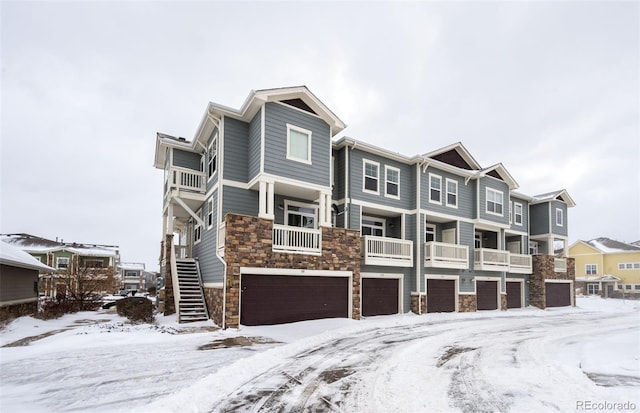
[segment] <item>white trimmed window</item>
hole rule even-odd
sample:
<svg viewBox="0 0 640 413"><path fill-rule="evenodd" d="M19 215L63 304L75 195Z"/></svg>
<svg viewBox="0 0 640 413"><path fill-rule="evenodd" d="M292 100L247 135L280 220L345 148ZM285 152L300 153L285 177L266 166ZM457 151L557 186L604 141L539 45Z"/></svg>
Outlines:
<svg viewBox="0 0 640 413"><path fill-rule="evenodd" d="M587 284L587 288L589 296L590 295L597 295L599 291L599 285L597 284Z"/></svg>
<svg viewBox="0 0 640 413"><path fill-rule="evenodd" d="M523 205L519 203L514 203L514 221L516 225L523 225Z"/></svg>
<svg viewBox="0 0 640 413"><path fill-rule="evenodd" d="M503 216L503 192L495 190L490 188L486 188L486 212L490 214L496 215Z"/></svg>
<svg viewBox="0 0 640 413"><path fill-rule="evenodd" d="M475 232L474 237L474 247L475 249L479 249L482 248L482 233L480 232Z"/></svg>
<svg viewBox="0 0 640 413"><path fill-rule="evenodd" d="M446 206L457 208L458 204L458 182L447 178L446 181Z"/></svg>
<svg viewBox="0 0 640 413"><path fill-rule="evenodd" d="M597 266L597 264L586 264L585 269L586 276L587 275L597 275L598 271Z"/></svg>
<svg viewBox="0 0 640 413"><path fill-rule="evenodd" d="M211 229L213 226L213 197L211 197L207 202L207 229Z"/></svg>
<svg viewBox="0 0 640 413"><path fill-rule="evenodd" d="M514 202L510 201L509 208L509 222L510 224L513 223L513 203Z"/></svg>
<svg viewBox="0 0 640 413"><path fill-rule="evenodd" d="M56 268L59 269L68 269L69 267L69 257L57 257L56 262Z"/></svg>
<svg viewBox="0 0 640 413"><path fill-rule="evenodd" d="M311 164L312 131L310 131L293 125L287 124L287 159L288 159L308 164Z"/></svg>
<svg viewBox="0 0 640 413"><path fill-rule="evenodd" d="M440 175L429 174L429 201L433 203L441 204L442 202L441 196L442 188L442 179Z"/></svg>
<svg viewBox="0 0 640 413"><path fill-rule="evenodd" d="M556 226L562 227L563 225L563 210L559 208L556 208L555 215Z"/></svg>
<svg viewBox="0 0 640 413"><path fill-rule="evenodd" d="M194 240L194 244L198 243L201 241L202 231L202 227L198 221L197 220L193 220L194 224L194 235L193 233ZM196 212L198 217L202 218L202 209L201 209Z"/></svg>
<svg viewBox="0 0 640 413"><path fill-rule="evenodd" d="M385 175L386 179L385 184L385 196L399 199L400 195L399 191L400 175L400 170L396 168L388 166L385 166Z"/></svg>
<svg viewBox="0 0 640 413"><path fill-rule="evenodd" d="M536 241L529 241L529 253L530 255L534 255L538 254L538 242Z"/></svg>
<svg viewBox="0 0 640 413"><path fill-rule="evenodd" d="M288 226L300 227L304 228L317 229L317 207L314 205L298 203L286 201L286 221Z"/></svg>
<svg viewBox="0 0 640 413"><path fill-rule="evenodd" d="M375 162L364 160L363 163L364 176L363 181L363 192L379 194L379 164Z"/></svg>
<svg viewBox="0 0 640 413"><path fill-rule="evenodd" d="M207 177L210 178L214 175L217 170L217 143L218 137L217 133L216 133L209 145L207 151Z"/></svg>
<svg viewBox="0 0 640 413"><path fill-rule="evenodd" d="M628 284L624 285L624 287L626 290L630 290L632 289L632 285Z"/></svg>
<svg viewBox="0 0 640 413"><path fill-rule="evenodd" d="M436 230L435 226L431 225L426 225L425 234L425 242L437 241L436 240Z"/></svg>
<svg viewBox="0 0 640 413"><path fill-rule="evenodd" d="M361 232L362 236L368 235L372 236L385 237L385 221L384 219L365 216L362 217Z"/></svg>

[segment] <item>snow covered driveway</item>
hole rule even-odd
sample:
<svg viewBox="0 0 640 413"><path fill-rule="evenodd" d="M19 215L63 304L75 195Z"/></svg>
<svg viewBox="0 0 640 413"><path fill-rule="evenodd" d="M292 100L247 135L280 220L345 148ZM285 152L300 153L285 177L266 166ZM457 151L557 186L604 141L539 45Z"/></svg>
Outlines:
<svg viewBox="0 0 640 413"><path fill-rule="evenodd" d="M578 301L579 308L542 310L533 309L456 314L409 315L371 318L366 320L321 320L280 326L244 327L239 331L173 335L151 330L114 331L108 341L95 325L81 335L64 332L22 348L1 348L2 411L93 411L188 412L265 411L418 412L507 412L586 411L598 403L626 403L640 411L640 332L639 303L585 298ZM203 351L197 349L213 341L237 336L268 337L287 344L260 344ZM74 349L67 357L58 345ZM17 338L18 326L7 333Z"/></svg>

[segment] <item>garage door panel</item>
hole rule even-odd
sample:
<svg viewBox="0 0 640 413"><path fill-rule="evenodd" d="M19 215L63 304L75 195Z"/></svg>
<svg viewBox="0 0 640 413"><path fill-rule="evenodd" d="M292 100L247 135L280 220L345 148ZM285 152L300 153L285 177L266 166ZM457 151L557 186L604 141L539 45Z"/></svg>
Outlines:
<svg viewBox="0 0 640 413"><path fill-rule="evenodd" d="M554 307L571 306L571 283L545 283L546 307Z"/></svg>
<svg viewBox="0 0 640 413"><path fill-rule="evenodd" d="M349 277L322 277L263 275L242 275L241 313L241 325L264 325L285 323L323 318L348 317L349 289Z"/></svg>
<svg viewBox="0 0 640 413"><path fill-rule="evenodd" d="M497 281L476 281L476 285L477 307L478 310L494 310L498 309L498 285Z"/></svg>
<svg viewBox="0 0 640 413"><path fill-rule="evenodd" d="M368 316L397 314L399 311L399 279L368 278L362 278L362 316Z"/></svg>
<svg viewBox="0 0 640 413"><path fill-rule="evenodd" d="M455 312L456 305L455 300L456 300L455 281L453 280L427 279L427 313L444 312Z"/></svg>
<svg viewBox="0 0 640 413"><path fill-rule="evenodd" d="M506 281L507 303L507 308L522 308L522 282L512 282Z"/></svg>

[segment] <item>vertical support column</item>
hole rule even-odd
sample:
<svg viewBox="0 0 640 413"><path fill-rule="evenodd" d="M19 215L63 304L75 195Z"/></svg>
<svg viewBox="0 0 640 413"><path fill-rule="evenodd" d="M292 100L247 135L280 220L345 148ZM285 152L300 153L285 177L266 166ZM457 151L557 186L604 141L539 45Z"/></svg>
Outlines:
<svg viewBox="0 0 640 413"><path fill-rule="evenodd" d="M332 221L331 217L332 215L332 211L331 194L329 193L324 194L324 195L326 199L325 203L326 209L326 214L325 218L326 226L332 227Z"/></svg>
<svg viewBox="0 0 640 413"><path fill-rule="evenodd" d="M268 182L267 185L267 218L273 220L275 219L274 212L274 183L272 182Z"/></svg>
<svg viewBox="0 0 640 413"><path fill-rule="evenodd" d="M173 204L170 202L167 209L167 221L166 234L173 234L174 230L174 217Z"/></svg>
<svg viewBox="0 0 640 413"><path fill-rule="evenodd" d="M332 226L331 219L331 194L321 192L319 198L319 210L318 217L320 226L330 227Z"/></svg>
<svg viewBox="0 0 640 413"><path fill-rule="evenodd" d="M259 207L258 216L261 218L267 218L267 209L266 205L267 197L267 183L264 181L260 181L259 184Z"/></svg>

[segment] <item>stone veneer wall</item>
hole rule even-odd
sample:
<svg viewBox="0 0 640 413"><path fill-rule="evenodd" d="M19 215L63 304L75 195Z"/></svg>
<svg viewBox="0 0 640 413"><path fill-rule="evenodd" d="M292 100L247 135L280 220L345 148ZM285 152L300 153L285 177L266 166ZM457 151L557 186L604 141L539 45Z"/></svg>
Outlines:
<svg viewBox="0 0 640 413"><path fill-rule="evenodd" d="M567 268L566 273L556 273L554 267L554 261L555 257L552 255L533 255L532 259L533 269L533 273L529 277L530 282L529 293L529 304L542 309L546 309L546 299L545 280L571 280L575 282L575 258L565 258L567 262L566 266ZM575 300L574 298L571 305L575 306Z"/></svg>
<svg viewBox="0 0 640 413"><path fill-rule="evenodd" d="M501 308L499 308L503 311L506 311L507 309L507 297L506 293L500 293L501 297L500 296L501 302Z"/></svg>
<svg viewBox="0 0 640 413"><path fill-rule="evenodd" d="M37 300L32 302L26 303L16 304L3 307L0 307L0 321L2 321L23 316L35 314L38 310L38 304Z"/></svg>
<svg viewBox="0 0 640 413"><path fill-rule="evenodd" d="M475 294L458 294L458 312L477 312L477 300Z"/></svg>
<svg viewBox="0 0 640 413"><path fill-rule="evenodd" d="M415 314L426 314L426 294L413 292L411 294L411 311Z"/></svg>
<svg viewBox="0 0 640 413"><path fill-rule="evenodd" d="M204 287L203 289L208 310L209 316L218 326L222 326L223 308L224 292L224 288L210 288Z"/></svg>
<svg viewBox="0 0 640 413"><path fill-rule="evenodd" d="M165 262L165 283L164 290L165 288L164 299L164 314L165 316L173 314L176 312L174 297L174 292L172 282L173 282L172 277L171 261L175 259L172 255L171 247L173 244L173 234L167 234L165 240L165 250L164 254Z"/></svg>
<svg viewBox="0 0 640 413"><path fill-rule="evenodd" d="M352 271L352 319L360 319L360 257L361 240L359 231L341 228L332 228L322 227L322 252L321 256L305 254L296 254L273 252L272 247L273 221L250 216L229 213L225 217L226 232L225 247L225 260L227 264L225 293L226 307L224 316L225 320L225 328L238 328L239 321L240 268L245 267L345 271Z"/></svg>

